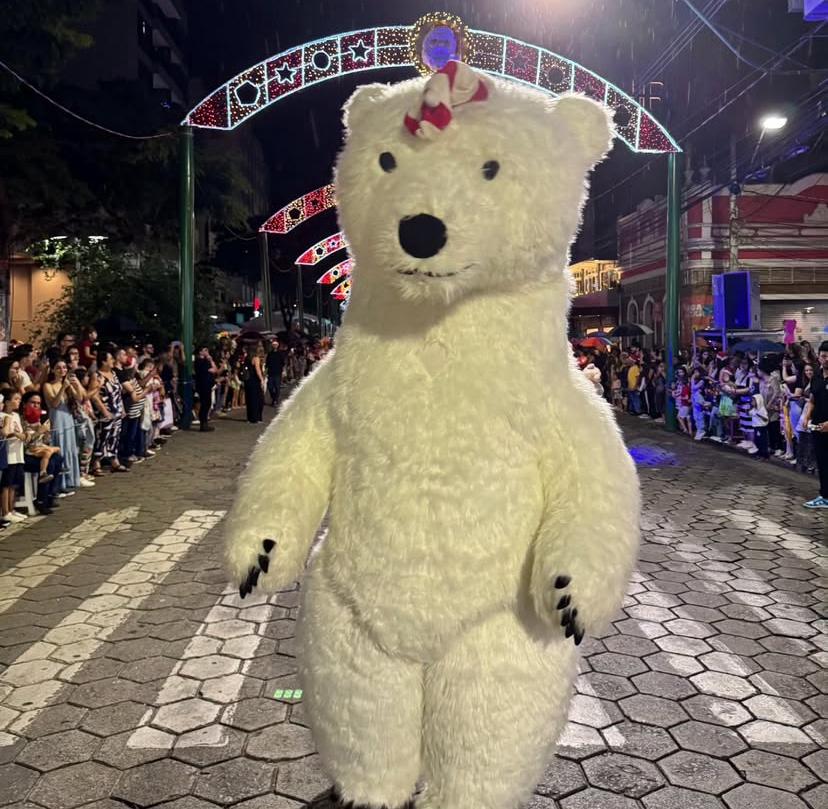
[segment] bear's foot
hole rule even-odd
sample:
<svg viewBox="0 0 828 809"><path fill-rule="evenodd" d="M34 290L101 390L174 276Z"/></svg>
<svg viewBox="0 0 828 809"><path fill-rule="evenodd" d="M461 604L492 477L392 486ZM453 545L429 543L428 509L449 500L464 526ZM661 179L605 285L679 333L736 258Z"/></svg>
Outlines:
<svg viewBox="0 0 828 809"><path fill-rule="evenodd" d="M384 804L380 807L367 804L358 804L352 801L346 802L342 799L341 794L338 788L334 786L331 791L331 804L338 809L414 809L414 804L412 799L401 806L388 806Z"/></svg>
<svg viewBox="0 0 828 809"><path fill-rule="evenodd" d="M580 645L585 632L577 620L578 610L572 603L572 596L567 590L571 582L571 577L567 575L558 575L555 579L553 585L556 610L560 612L560 625L565 631L565 637L572 637L576 646Z"/></svg>
<svg viewBox="0 0 828 809"><path fill-rule="evenodd" d="M258 555L257 564L251 566L246 579L239 584L239 595L242 600L255 588L261 573L268 573L270 562L270 554L276 544L274 540L270 539L265 539L262 543L263 552Z"/></svg>

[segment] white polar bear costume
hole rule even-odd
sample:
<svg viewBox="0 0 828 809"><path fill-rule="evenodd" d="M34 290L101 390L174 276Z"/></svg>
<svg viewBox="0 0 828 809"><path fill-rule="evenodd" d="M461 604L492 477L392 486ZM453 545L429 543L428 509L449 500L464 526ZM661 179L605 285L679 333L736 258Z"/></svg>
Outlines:
<svg viewBox="0 0 828 809"><path fill-rule="evenodd" d="M423 809L508 809L529 799L565 722L581 636L601 630L620 607L640 539L638 478L609 407L576 368L565 334L570 292L567 257L587 192L586 174L611 148L611 120L602 106L579 95L553 100L524 86L480 77L487 91L450 110L452 122L418 138L408 120L424 96L424 79L359 88L346 106L347 140L335 171L340 220L356 262L350 302L335 350L302 385L256 447L228 522L227 565L244 595L255 585L271 593L301 577L313 539L327 511L330 533L309 561L300 613L301 679L309 722L321 759L343 800L373 807L399 807L409 800L419 779L426 785L416 802Z"/></svg>

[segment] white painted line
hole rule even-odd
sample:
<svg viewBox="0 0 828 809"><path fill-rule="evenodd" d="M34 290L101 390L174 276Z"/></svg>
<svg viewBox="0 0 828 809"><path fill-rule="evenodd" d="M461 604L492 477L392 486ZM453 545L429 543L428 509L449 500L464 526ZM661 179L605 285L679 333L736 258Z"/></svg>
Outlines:
<svg viewBox="0 0 828 809"><path fill-rule="evenodd" d="M164 730L168 728L165 705L182 699L195 697L205 687L211 690L210 698L228 706L223 713L222 722L226 722L234 714L244 683L244 674L258 647L264 639L263 628L273 617L276 596L255 596L240 602L237 588L229 586L213 606L162 686L155 701L156 709L147 712L127 743L127 747L165 749L169 746L163 734L156 739L146 733L148 724ZM199 730L178 736L175 747L225 747L228 743L228 729L226 724L212 724ZM238 661L240 669L217 678L199 679L197 659L208 657L217 662ZM214 713L220 712L218 704Z"/></svg>
<svg viewBox="0 0 828 809"><path fill-rule="evenodd" d="M0 709L0 730L8 729L12 733L21 733L62 688L71 680L70 669L76 669L89 659L115 629L131 617L132 611L140 607L160 585L178 561L200 541L222 518L225 511L185 511L174 523L140 551L75 610L45 635L43 641L34 645L38 650L33 657L31 648L14 660L0 676L0 684L12 686Z"/></svg>
<svg viewBox="0 0 828 809"><path fill-rule="evenodd" d="M122 510L102 512L84 521L70 531L65 533L46 547L37 551L14 567L0 574L0 614L12 607L21 596L44 581L49 576L78 557L82 553L91 548L109 534L129 529L131 521L137 516L139 510L136 506Z"/></svg>

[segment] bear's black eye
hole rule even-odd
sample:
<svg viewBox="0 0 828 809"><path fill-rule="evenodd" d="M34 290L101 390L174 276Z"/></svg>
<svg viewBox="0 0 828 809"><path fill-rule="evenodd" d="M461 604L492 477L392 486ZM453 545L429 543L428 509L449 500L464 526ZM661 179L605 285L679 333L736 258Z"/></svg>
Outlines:
<svg viewBox="0 0 828 809"><path fill-rule="evenodd" d="M379 158L379 162L382 169L387 173L393 172L397 165L396 160L393 154L389 152L383 152Z"/></svg>
<svg viewBox="0 0 828 809"><path fill-rule="evenodd" d="M501 165L496 161L492 160L485 163L482 169L484 178L487 180L493 180L499 171Z"/></svg>

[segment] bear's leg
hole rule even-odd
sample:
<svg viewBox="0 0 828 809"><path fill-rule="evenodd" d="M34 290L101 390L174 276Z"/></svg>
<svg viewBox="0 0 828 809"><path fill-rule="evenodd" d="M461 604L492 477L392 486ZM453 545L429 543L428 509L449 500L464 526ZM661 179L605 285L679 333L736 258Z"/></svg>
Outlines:
<svg viewBox="0 0 828 809"><path fill-rule="evenodd" d="M565 724L572 683L576 670L576 656L570 640L553 640L545 644L531 638L514 614L504 612L467 631L440 661L426 668L423 728L423 751L426 788L417 805L419 809L513 809L526 803L540 779L556 741Z"/></svg>
<svg viewBox="0 0 828 809"><path fill-rule="evenodd" d="M338 796L343 802L360 806L397 808L404 805L412 795L420 772L423 669L421 665L389 657L357 626L351 613L329 589L323 577L312 571L307 580L299 619L301 644L300 677L307 716L323 766L336 785Z"/></svg>

